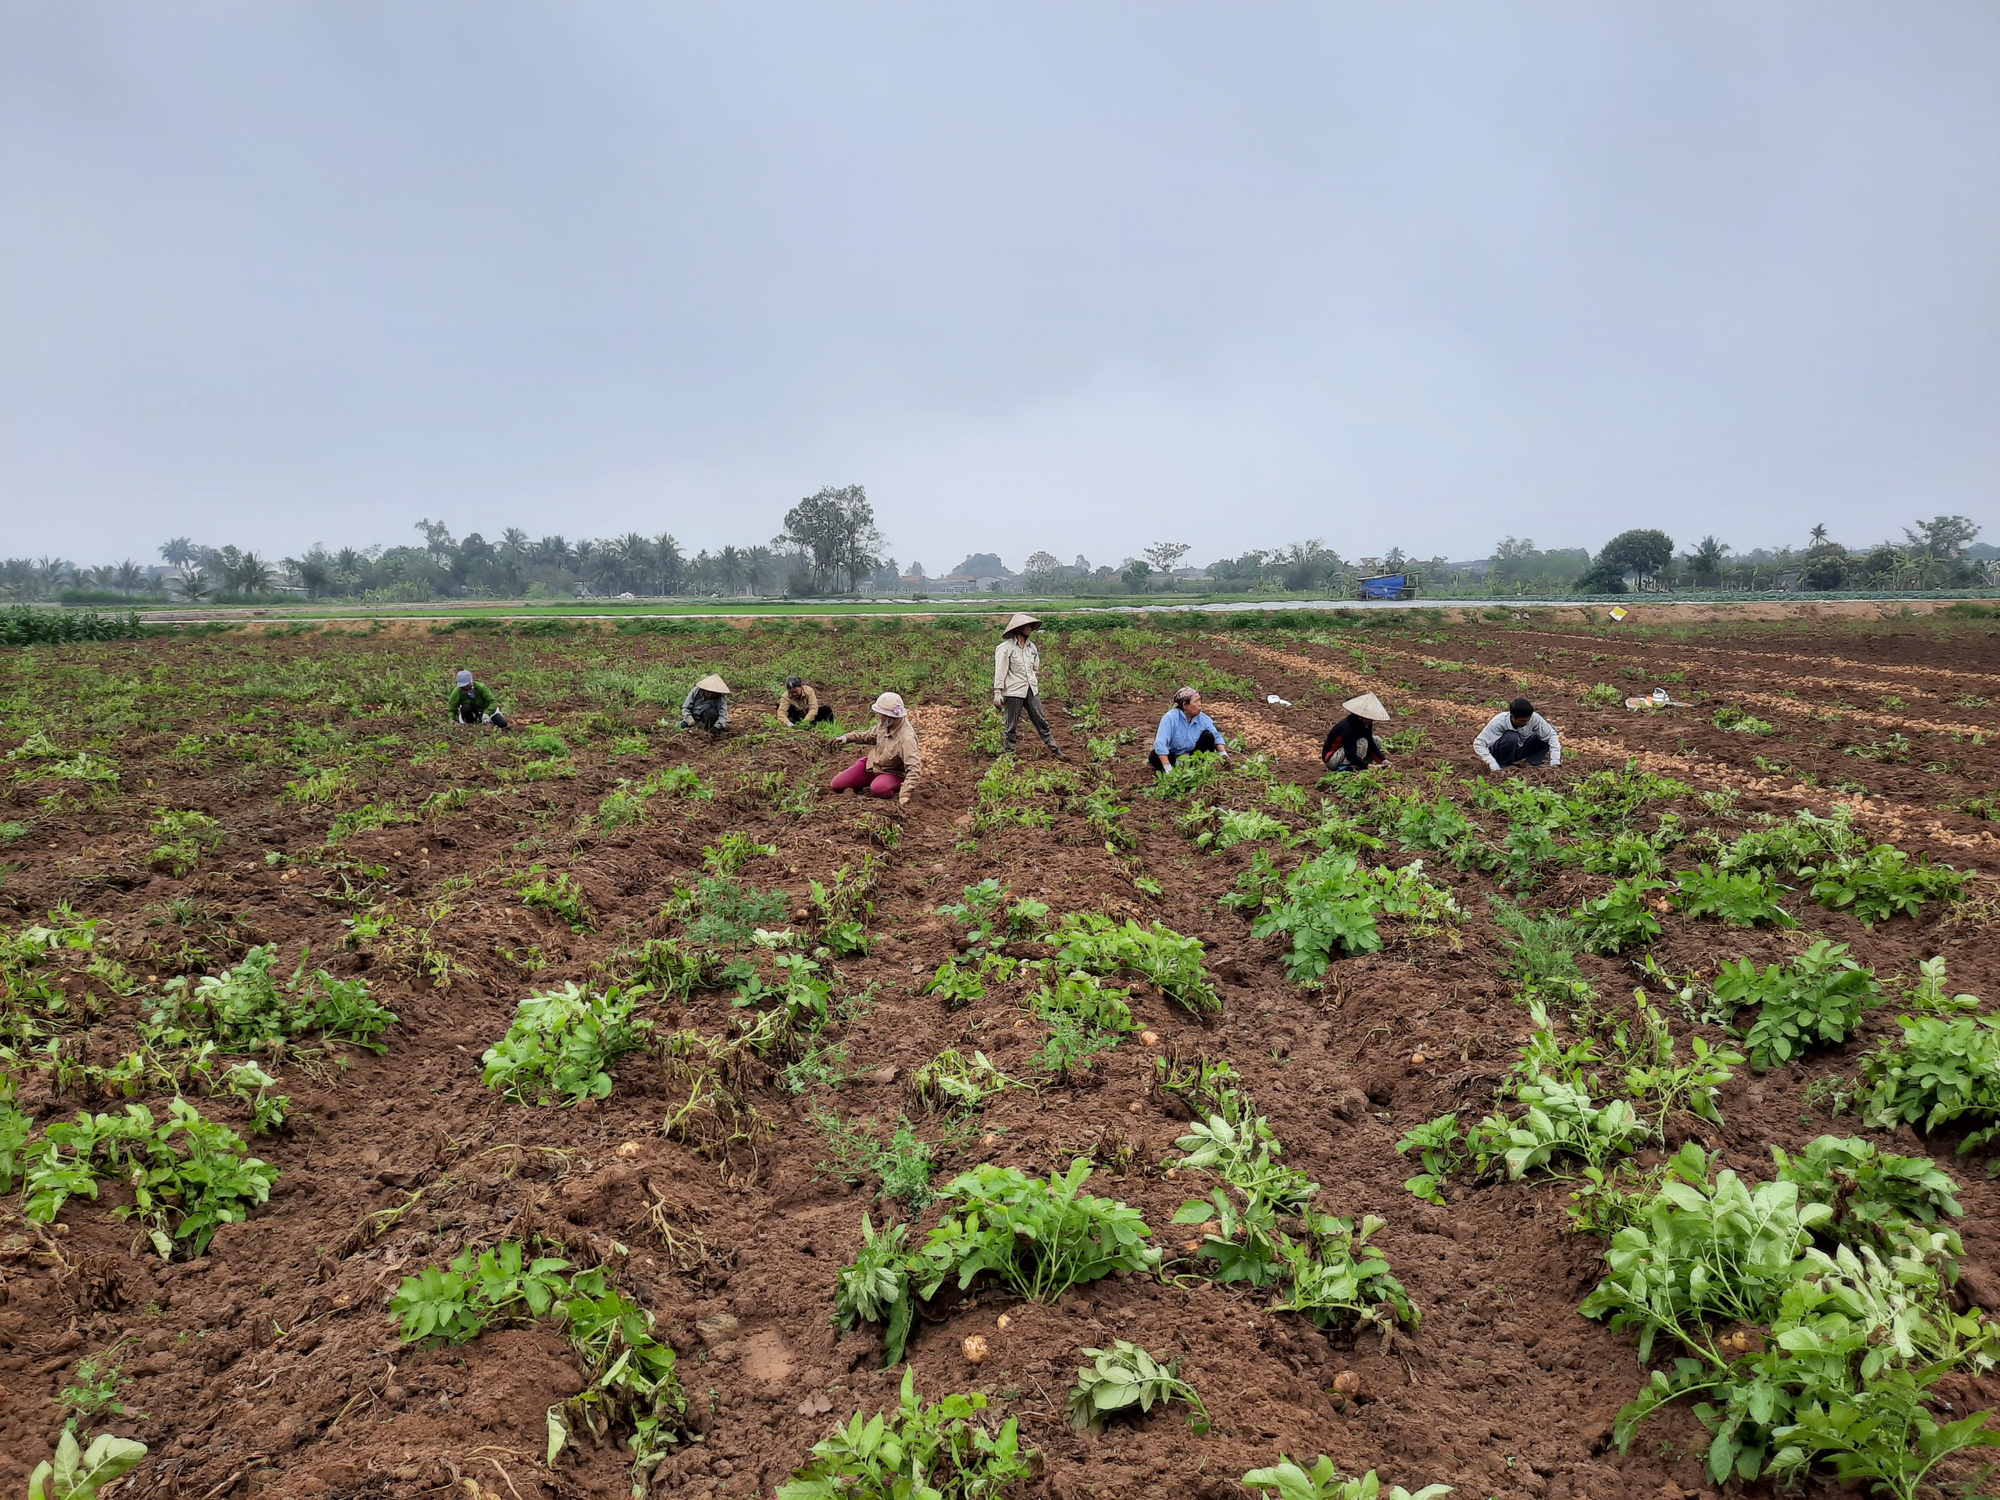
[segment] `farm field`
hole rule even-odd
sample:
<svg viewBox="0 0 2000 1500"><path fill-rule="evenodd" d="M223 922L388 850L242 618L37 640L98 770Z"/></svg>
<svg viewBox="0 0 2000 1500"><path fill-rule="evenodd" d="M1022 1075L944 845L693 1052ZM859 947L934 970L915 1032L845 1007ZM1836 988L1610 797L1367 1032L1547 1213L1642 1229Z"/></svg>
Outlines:
<svg viewBox="0 0 2000 1500"><path fill-rule="evenodd" d="M1043 638L1043 693L1068 761L1034 741L997 763L990 620L239 629L0 653L0 1488L19 1495L68 1422L147 1445L119 1492L136 1496L627 1496L772 1495L849 1416L974 1395L937 1416L1016 1438L957 1449L1019 1496L1234 1496L1281 1455L1408 1487L1540 1500L1720 1493L1799 1450L1801 1494L1841 1494L1822 1397L1843 1386L1897 1441L1842 1429L1901 1493L1989 1494L1994 1468L1945 1423L2000 1405L2000 1263L2000 1195L1980 1133L2000 1118L2000 819L2000 619L1939 617L1627 629L1497 611L1064 622ZM796 672L854 729L882 688L911 702L925 768L907 809L822 790L856 753L777 723L771 697ZM1469 740L1517 693L1561 727L1561 768L1487 777ZM1181 682L1199 686L1233 753L1156 782L1144 762L1155 722ZM1321 783L1317 744L1343 699L1366 690L1392 710L1389 766ZM448 726L442 706L457 667L475 668L516 721L508 733ZM673 727L686 688L710 671L733 685L732 730L714 741ZM1627 1429L1618 1416L1680 1358L1691 1389ZM1106 1352L1095 1431L1070 1421L1085 1350ZM1128 1343L1173 1369L1131 1411ZM1709 1291L1668 1244L1700 1221ZM1649 1301L1620 1292L1640 1264L1681 1271ZM1731 1411L1714 1466L1698 1400ZM1678 705L1635 713L1621 700L1659 687ZM1733 1228L1711 1210L1749 1184ZM1925 1058L1956 1081L1919 1087Z"/></svg>

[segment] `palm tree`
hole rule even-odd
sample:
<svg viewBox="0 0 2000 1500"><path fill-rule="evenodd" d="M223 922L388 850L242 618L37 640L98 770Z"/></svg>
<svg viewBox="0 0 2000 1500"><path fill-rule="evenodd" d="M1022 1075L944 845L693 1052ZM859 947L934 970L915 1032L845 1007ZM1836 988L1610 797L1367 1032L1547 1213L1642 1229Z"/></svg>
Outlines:
<svg viewBox="0 0 2000 1500"><path fill-rule="evenodd" d="M772 548L766 545L758 544L745 549L741 553L744 583L752 594L762 594L770 586L779 582L783 573L782 560Z"/></svg>
<svg viewBox="0 0 2000 1500"><path fill-rule="evenodd" d="M120 592L130 595L139 588L143 580L143 573L137 562L129 559L118 565L116 572L116 586Z"/></svg>
<svg viewBox="0 0 2000 1500"><path fill-rule="evenodd" d="M559 534L545 536L533 544L533 555L536 562L558 567L564 566L571 560L572 552L565 538Z"/></svg>
<svg viewBox="0 0 2000 1500"><path fill-rule="evenodd" d="M285 558L284 566L299 579L309 598L316 599L330 591L333 580L333 561L321 545L317 544L301 558Z"/></svg>
<svg viewBox="0 0 2000 1500"><path fill-rule="evenodd" d="M1725 556L1731 549L1712 535L1706 535L1689 558L1696 578L1712 578L1719 585Z"/></svg>
<svg viewBox="0 0 2000 1500"><path fill-rule="evenodd" d="M194 560L196 549L191 539L183 536L173 538L158 548L159 554L165 562L176 567L183 567Z"/></svg>
<svg viewBox="0 0 2000 1500"><path fill-rule="evenodd" d="M198 603L206 599L213 590L206 574L199 569L194 569L183 574L177 585L177 589L183 598L191 603Z"/></svg>
<svg viewBox="0 0 2000 1500"><path fill-rule="evenodd" d="M1816 548L1825 544L1828 539L1828 528L1823 524L1816 524L1811 528L1809 533L1811 546Z"/></svg>
<svg viewBox="0 0 2000 1500"><path fill-rule="evenodd" d="M265 592L271 585L273 574L271 567L253 552L244 552L236 560L227 579L233 591L245 596L249 596Z"/></svg>
<svg viewBox="0 0 2000 1500"><path fill-rule="evenodd" d="M651 545L656 577L661 596L679 593L685 565L677 540L671 533L664 532L652 540Z"/></svg>
<svg viewBox="0 0 2000 1500"><path fill-rule="evenodd" d="M610 544L607 550L616 567L615 579L621 589L630 590L642 585L644 575L651 560L651 543L642 535L635 532L623 535Z"/></svg>

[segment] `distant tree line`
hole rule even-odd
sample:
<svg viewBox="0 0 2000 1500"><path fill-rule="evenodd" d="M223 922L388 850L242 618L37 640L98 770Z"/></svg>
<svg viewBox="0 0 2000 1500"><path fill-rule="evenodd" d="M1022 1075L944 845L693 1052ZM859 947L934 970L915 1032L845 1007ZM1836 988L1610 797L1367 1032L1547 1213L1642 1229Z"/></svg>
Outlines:
<svg viewBox="0 0 2000 1500"><path fill-rule="evenodd" d="M521 528L506 528L495 541L476 531L456 538L444 522L420 519L416 545L330 549L318 543L298 556L271 558L232 545L215 547L177 536L160 546L161 570L133 561L87 569L53 557L0 560L0 597L95 602L168 598L186 602L247 602L297 597L395 603L466 597L741 595L822 595L850 593L867 584L893 588L896 574L863 486L825 487L792 507L771 542L686 554L672 533L571 540L557 533L532 539Z"/></svg>
<svg viewBox="0 0 2000 1500"><path fill-rule="evenodd" d="M419 520L415 545L330 549L317 544L300 555L272 559L232 545L213 547L179 536L158 547L163 568L130 560L85 568L51 557L0 560L0 598L95 603L156 601L245 602L298 597L396 603L470 597L830 596L868 590L919 592L935 587L916 563L906 579L887 550L863 486L826 487L792 505L771 542L686 554L671 533L576 540L507 528L493 541L477 531L457 538L442 521ZM993 553L974 553L956 570L959 588L976 579L1040 594L1185 591L1346 596L1373 573L1415 572L1425 595L1564 595L1691 590L1746 591L1923 590L1994 585L2000 549L1976 544L1981 526L1962 515L1940 515L1905 527L1903 539L1849 549L1815 525L1803 546L1739 552L1710 534L1679 553L1669 534L1649 527L1621 532L1599 548L1540 548L1531 538L1505 537L1488 558L1469 562L1411 555L1400 548L1350 560L1318 538L1186 568L1187 543L1156 542L1115 566L1036 550L1015 575Z"/></svg>

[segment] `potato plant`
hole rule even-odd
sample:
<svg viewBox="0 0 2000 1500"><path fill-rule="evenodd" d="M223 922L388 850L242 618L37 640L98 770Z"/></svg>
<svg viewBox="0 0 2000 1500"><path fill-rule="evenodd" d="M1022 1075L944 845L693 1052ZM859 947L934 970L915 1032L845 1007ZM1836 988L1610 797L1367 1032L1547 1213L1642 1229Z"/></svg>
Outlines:
<svg viewBox="0 0 2000 1500"><path fill-rule="evenodd" d="M1150 1271L1160 1264L1161 1252L1144 1244L1152 1233L1136 1211L1121 1203L1081 1191L1090 1176L1090 1161L1079 1157L1067 1172L1039 1180L1013 1169L985 1164L956 1178L937 1195L947 1202L946 1215L919 1247L908 1249L902 1225L876 1236L865 1222L862 1256L842 1273L835 1311L836 1325L849 1329L863 1322L883 1323L889 1362L899 1360L917 1303L929 1301L953 1277L962 1290L983 1274L1030 1301L1053 1302L1069 1287L1098 1280L1115 1270Z"/></svg>
<svg viewBox="0 0 2000 1500"><path fill-rule="evenodd" d="M1291 942L1285 961L1293 979L1304 984L1320 980L1337 957L1379 951L1385 944L1378 921L1390 917L1404 919L1415 934L1434 932L1460 914L1449 893L1423 879L1421 862L1400 868L1381 866L1365 869L1353 853L1328 852L1302 865L1285 880L1282 900L1256 918L1252 931L1257 938L1284 936Z"/></svg>
<svg viewBox="0 0 2000 1500"><path fill-rule="evenodd" d="M1428 1484L1413 1492L1398 1484L1384 1487L1373 1468L1357 1478L1341 1474L1331 1459L1322 1453L1309 1469L1281 1455L1277 1464L1243 1474L1242 1485L1257 1492L1263 1500L1440 1500L1454 1488L1444 1484Z"/></svg>
<svg viewBox="0 0 2000 1500"><path fill-rule="evenodd" d="M1144 1348L1120 1338L1108 1349L1084 1348L1081 1352L1090 1363L1080 1367L1065 1407L1073 1427L1101 1432L1114 1416L1147 1414L1156 1406L1178 1401L1193 1409L1188 1424L1198 1435L1208 1430L1207 1412L1193 1385L1179 1378L1180 1360L1162 1363Z"/></svg>
<svg viewBox="0 0 2000 1500"><path fill-rule="evenodd" d="M313 1036L384 1052L388 1046L378 1038L399 1018L373 998L366 978L339 979L321 969L307 975L310 948L303 948L291 976L282 979L276 967L276 945L266 944L250 949L239 963L221 974L203 976L191 985L184 976L168 980L149 1023L155 1036L174 1046L205 1035L231 1051L271 1051L298 1038Z"/></svg>
<svg viewBox="0 0 2000 1500"><path fill-rule="evenodd" d="M1176 932L1157 922L1143 925L1130 917L1121 924L1096 913L1072 913L1054 926L1044 940L1056 950L1054 962L1060 967L1104 977L1125 973L1151 983L1163 996L1192 1012L1219 1010L1223 1004L1204 966L1205 950L1200 940Z"/></svg>
<svg viewBox="0 0 2000 1500"><path fill-rule="evenodd" d="M1881 1003L1882 990L1874 975L1849 956L1847 946L1820 940L1788 964L1771 964L1761 971L1748 959L1723 964L1714 986L1717 1001L1733 1010L1755 1007L1757 1014L1743 1038L1752 1065L1760 1071L1787 1062L1811 1046L1839 1043L1858 1028L1863 1012Z"/></svg>
<svg viewBox="0 0 2000 1500"><path fill-rule="evenodd" d="M843 1500L847 1497L909 1497L914 1500L990 1500L1034 1472L1035 1450L1021 1448L1016 1419L1010 1417L994 1431L977 1416L988 1404L985 1394L951 1395L926 1406L916 1393L914 1372L906 1369L896 1411L867 1418L858 1413L813 1447L810 1460L777 1490L778 1500Z"/></svg>
<svg viewBox="0 0 2000 1500"><path fill-rule="evenodd" d="M241 1221L267 1200L279 1170L245 1153L245 1142L224 1126L206 1118L184 1099L174 1098L163 1122L144 1104L127 1105L122 1115L79 1113L73 1122L52 1122L45 1128L40 1145L24 1156L24 1214L31 1222L52 1223L70 1198L98 1198L98 1181L113 1178L130 1184L134 1201L113 1211L138 1222L162 1260L182 1250L199 1257L220 1225Z"/></svg>
<svg viewBox="0 0 2000 1500"><path fill-rule="evenodd" d="M1713 1433L1705 1464L1711 1480L1800 1477L1817 1463L1908 1500L1938 1460L1965 1448L2000 1445L1985 1416L1938 1422L1925 1395L1946 1373L1989 1369L2000 1359L2000 1325L1978 1311L1957 1313L1947 1297L1954 1236L1902 1211L1845 1216L1805 1190L1842 1189L1829 1162L1845 1157L1850 1169L1866 1160L1842 1142L1824 1149L1816 1162L1755 1187L1714 1166L1692 1142L1669 1161L1665 1180L1650 1197L1635 1198L1607 1253L1608 1275L1582 1305L1583 1314L1638 1331L1642 1363L1660 1339L1685 1352L1621 1412L1613 1432L1621 1448L1629 1446L1638 1425L1669 1402L1699 1394L1695 1413ZM1889 1167L1903 1201L1943 1206L1923 1169ZM1763 1330L1755 1344L1722 1332L1732 1325ZM1820 1234L1832 1239L1830 1251L1813 1243Z"/></svg>
<svg viewBox="0 0 2000 1500"><path fill-rule="evenodd" d="M482 1055L482 1082L520 1103L573 1105L587 1099L608 1097L613 1087L609 1070L619 1057L644 1046L653 1022L633 1015L644 988L585 990L571 980L559 990L535 994L521 1001L506 1034Z"/></svg>
<svg viewBox="0 0 2000 1500"><path fill-rule="evenodd" d="M504 1241L488 1251L464 1250L445 1267L432 1264L402 1281L389 1303L404 1342L464 1343L491 1328L549 1316L558 1319L586 1369L585 1389L548 1410L546 1462L553 1467L579 1427L599 1441L615 1426L628 1427L635 1495L644 1496L647 1480L683 1435L686 1401L672 1347L654 1337L654 1316L612 1285L603 1267L571 1271L571 1262L559 1256L530 1256L521 1241Z"/></svg>

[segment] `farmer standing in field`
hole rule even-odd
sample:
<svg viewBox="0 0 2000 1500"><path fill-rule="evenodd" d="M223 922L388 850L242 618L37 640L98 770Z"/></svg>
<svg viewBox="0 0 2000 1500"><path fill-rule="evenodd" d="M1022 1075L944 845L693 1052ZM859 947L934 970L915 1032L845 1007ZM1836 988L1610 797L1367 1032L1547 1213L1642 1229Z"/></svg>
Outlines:
<svg viewBox="0 0 2000 1500"><path fill-rule="evenodd" d="M1381 741L1381 727L1389 720L1389 712L1374 693L1368 693L1341 704L1347 714L1331 726L1322 744L1321 759L1329 773L1359 772L1387 760Z"/></svg>
<svg viewBox="0 0 2000 1500"><path fill-rule="evenodd" d="M1155 773L1165 773L1182 755L1196 752L1213 753L1226 756L1226 744L1212 720L1203 710L1200 692L1191 685L1179 688L1174 697L1174 706L1165 713L1160 721L1148 762Z"/></svg>
<svg viewBox="0 0 2000 1500"><path fill-rule="evenodd" d="M483 684L475 683L474 675L469 669L461 669L456 673L455 685L448 701L448 710L456 723L469 725L487 723L504 730L509 727L509 721L499 709L494 694Z"/></svg>
<svg viewBox="0 0 2000 1500"><path fill-rule="evenodd" d="M787 679L784 690L779 696L778 704L781 715L791 725L829 723L835 722L832 707L818 703L815 690L795 674Z"/></svg>
<svg viewBox="0 0 2000 1500"><path fill-rule="evenodd" d="M1060 759L1068 758L1058 745L1043 712L1038 693L1039 650L1031 637L1042 621L1026 613L1013 614L995 651L993 701L1003 712L1002 754L1014 754L1019 721L1024 710L1053 755Z"/></svg>
<svg viewBox="0 0 2000 1500"><path fill-rule="evenodd" d="M835 747L852 743L869 745L866 754L830 781L829 790L837 792L850 791L885 799L895 796L899 806L906 806L923 769L916 732L901 695L884 691L871 706L876 721L870 728L848 732L830 741Z"/></svg>
<svg viewBox="0 0 2000 1500"><path fill-rule="evenodd" d="M681 729L704 728L714 735L728 727L730 688L718 674L709 674L697 682L684 699L679 725Z"/></svg>
<svg viewBox="0 0 2000 1500"><path fill-rule="evenodd" d="M1506 711L1494 715L1472 744L1475 752L1495 775L1517 765L1554 766L1560 765L1561 747L1557 729L1539 714L1530 700L1523 697L1514 699Z"/></svg>

